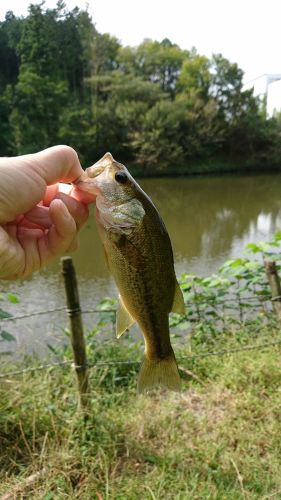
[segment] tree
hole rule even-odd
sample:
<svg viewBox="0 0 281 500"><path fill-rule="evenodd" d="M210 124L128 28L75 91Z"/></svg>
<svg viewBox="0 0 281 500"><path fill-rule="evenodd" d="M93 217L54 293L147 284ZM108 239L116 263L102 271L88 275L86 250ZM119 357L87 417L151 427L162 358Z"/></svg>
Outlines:
<svg viewBox="0 0 281 500"><path fill-rule="evenodd" d="M168 39L165 39L161 42L154 41L147 39L135 51L135 62L134 64L136 75L155 83L159 84L162 90L169 93L173 97L176 91L176 85L180 70L183 61L188 55L188 51L182 51L176 44L172 44Z"/></svg>
<svg viewBox="0 0 281 500"><path fill-rule="evenodd" d="M151 169L158 171L163 171L169 164L182 165L184 161L184 151L181 144L182 136L182 124L184 117L182 106L170 101L160 101L152 108L147 111L143 118L141 130L132 132L132 145L134 149L137 162L141 164L146 170Z"/></svg>
<svg viewBox="0 0 281 500"><path fill-rule="evenodd" d="M225 124L229 124L236 119L244 105L243 100L243 94L242 90L243 84L243 72L236 63L232 63L226 59L220 54L213 56L211 63L211 70L212 74L210 90L211 95L215 98L219 105L219 113L221 118Z"/></svg>
<svg viewBox="0 0 281 500"><path fill-rule="evenodd" d="M213 56L211 60L197 53L195 49L183 50L166 38L161 42L146 39L136 48L122 46L116 38L97 31L87 10L67 10L63 0L59 0L55 9L45 8L43 3L30 6L26 18L17 18L10 11L0 26L0 153L5 155L30 152L60 142L66 142L78 150L83 162L91 163L109 149L126 162L135 162L159 171L175 164L179 169L181 164L209 158L230 158L248 165L272 162L275 166L281 158L279 145L280 133L280 121L278 117L268 120L260 102L251 91L243 91L243 73L237 64L230 62L220 54Z"/></svg>
<svg viewBox="0 0 281 500"><path fill-rule="evenodd" d="M20 73L18 82L15 88L13 100L13 109L10 116L10 122L14 136L15 146L15 154L21 154L30 153L36 150L45 148L58 142L57 139L61 113L68 100L68 93L66 84L63 82L53 82L50 77L45 76L43 77L32 71L26 69Z"/></svg>
<svg viewBox="0 0 281 500"><path fill-rule="evenodd" d="M8 156L13 155L14 151L13 144L13 133L12 128L10 122L10 115L12 108L12 85L7 85L4 92L0 96L0 118L1 116L0 123L0 156Z"/></svg>
<svg viewBox="0 0 281 500"><path fill-rule="evenodd" d="M118 66L117 58L118 56L118 52L120 48L120 44L116 37L113 37L108 34L100 34L96 33L95 37L93 39L92 43L92 47L91 74L94 75L104 74L105 73L116 70Z"/></svg>
<svg viewBox="0 0 281 500"><path fill-rule="evenodd" d="M209 93L211 81L210 65L210 61L204 56L199 55L194 51L190 54L190 58L185 59L183 62L177 83L177 92L191 93L195 93L201 98L205 101L207 101L209 97Z"/></svg>
<svg viewBox="0 0 281 500"><path fill-rule="evenodd" d="M58 28L57 30L58 12L56 9L48 9L44 11L41 4L31 4L29 7L29 14L24 23L22 34L18 47L18 51L22 71L26 66L34 73L42 77L52 75L52 78L57 79L59 75L61 66L61 59L60 48L58 45Z"/></svg>
<svg viewBox="0 0 281 500"><path fill-rule="evenodd" d="M20 40L23 22L22 20L15 17L13 13L10 10L5 17L5 21L0 23L0 91L3 91L7 84L13 84L16 82L19 70L19 64L17 52L17 46Z"/></svg>

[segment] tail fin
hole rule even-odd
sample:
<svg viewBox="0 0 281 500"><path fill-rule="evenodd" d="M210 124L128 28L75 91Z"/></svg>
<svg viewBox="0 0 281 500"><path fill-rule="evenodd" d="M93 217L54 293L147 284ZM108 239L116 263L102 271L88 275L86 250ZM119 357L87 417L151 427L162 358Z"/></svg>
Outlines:
<svg viewBox="0 0 281 500"><path fill-rule="evenodd" d="M178 369L174 355L173 354L167 358L161 359L155 359L151 360L145 357L139 373L138 384L138 392L142 393L146 392L156 386L162 386L175 391L179 391L181 384Z"/></svg>

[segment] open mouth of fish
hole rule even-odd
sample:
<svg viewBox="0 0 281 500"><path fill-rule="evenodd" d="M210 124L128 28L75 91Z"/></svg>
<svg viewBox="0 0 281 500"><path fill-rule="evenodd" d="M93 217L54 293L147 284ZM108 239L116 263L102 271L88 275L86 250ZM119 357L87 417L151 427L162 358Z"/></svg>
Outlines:
<svg viewBox="0 0 281 500"><path fill-rule="evenodd" d="M87 168L80 177L73 182L73 185L78 188L82 191L87 192L91 194L96 195L99 193L99 189L97 185L96 184L96 178L103 172L104 168L105 167L97 167L93 166Z"/></svg>
<svg viewBox="0 0 281 500"><path fill-rule="evenodd" d="M98 162L91 166L87 168L83 174L75 181L72 183L82 191L89 193L95 196L99 194L99 189L97 181L97 177L104 172L107 167L113 164L114 160L111 154L108 151Z"/></svg>

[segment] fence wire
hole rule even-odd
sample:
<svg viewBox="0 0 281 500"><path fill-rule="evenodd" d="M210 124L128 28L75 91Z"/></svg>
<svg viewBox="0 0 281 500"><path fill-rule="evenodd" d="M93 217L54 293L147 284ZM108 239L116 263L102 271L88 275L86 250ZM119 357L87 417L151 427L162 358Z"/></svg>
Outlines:
<svg viewBox="0 0 281 500"><path fill-rule="evenodd" d="M31 312L16 316L12 315L8 317L0 318L0 321L7 322L30 318L31 317L50 314L50 313L61 312L63 311L67 313L71 312L66 306L62 306L51 309ZM266 303L273 302L277 300L281 299L281 296L271 298L263 298L259 300L254 297L243 297L243 301L242 306L255 309L262 307ZM211 307L215 307L230 303L231 302L237 302L236 298L219 301L212 299L204 301L199 300L192 302L186 302L185 305L188 309L188 307L194 307L202 305L208 305ZM101 309L97 309L88 307L80 310L81 314L88 314L97 313L101 314L108 313L115 313L116 315L117 309L115 308ZM256 304L250 304L246 302L252 302L256 300ZM233 306L229 306L229 308L237 309L237 307ZM200 310L200 314L201 313L205 312Z"/></svg>
<svg viewBox="0 0 281 500"><path fill-rule="evenodd" d="M77 370L85 368L96 368L104 366L136 365L140 365L141 361L133 360L115 360L117 361L108 360L92 363L88 363L85 365L75 365L73 358L72 360L68 360L40 365L35 367L30 367L22 369L23 370L8 371L0 373L0 378L6 378L13 377L24 374L61 366L71 366L72 368ZM178 361L185 361L213 356L227 356L241 352L256 350L260 350L281 345L281 340L269 342L260 344L247 346L225 350L205 352L205 353L192 354L185 356L176 356Z"/></svg>
<svg viewBox="0 0 281 500"><path fill-rule="evenodd" d="M201 298L195 294L193 301L187 301L185 304L186 308L194 309L195 316L190 316L186 315L187 322L197 322L211 313L207 306L211 309L216 309L221 306L225 309L237 309L234 304L238 301L240 313L241 307L249 309L265 308L266 303L273 304L275 300L280 300L281 296L276 296L273 298L268 295L244 296L240 294L225 299L219 299L216 297ZM99 361L82 365L75 365L74 359L48 363L16 370L0 372L0 379L2 379L39 371L45 370L62 366L67 366L72 367L77 370L88 368L96 368L104 366L139 365L141 361L131 360L109 360ZM186 361L213 356L226 356L244 351L259 350L281 345L281 340L268 342L229 349L225 349L217 351L202 352L176 357L180 361ZM38 316L51 314L60 312L64 312L70 315L73 314L73 310L69 310L66 306L61 306L44 310L21 314L14 316L8 313L6 317L2 317L0 321L5 322L12 322ZM97 307L86 306L85 308L78 307L77 312L83 314L116 314L117 310L114 306L104 309ZM220 317L217 312L217 320L224 320L224 317Z"/></svg>

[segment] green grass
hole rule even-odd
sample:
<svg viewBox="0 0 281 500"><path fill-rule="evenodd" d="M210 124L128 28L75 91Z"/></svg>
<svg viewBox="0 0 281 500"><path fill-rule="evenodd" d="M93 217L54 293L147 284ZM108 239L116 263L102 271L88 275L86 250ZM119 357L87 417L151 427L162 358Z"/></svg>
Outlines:
<svg viewBox="0 0 281 500"><path fill-rule="evenodd" d="M179 361L180 366L186 369L183 391L179 394L158 390L147 396L137 396L135 391L137 366L102 367L91 370L91 407L85 424L77 409L77 397L75 375L69 367L58 367L5 380L0 387L0 495L12 490L16 485L20 485L15 498L58 499L71 498L76 499L183 499L281 499L281 378L280 347L263 350L247 351L221 357L210 357ZM205 345L205 350L237 347L245 345L245 331L243 335L220 339ZM127 349L122 342L115 347L105 348L104 358L124 358ZM255 338L251 338L250 343L275 340L279 330L269 333L265 331ZM37 480L28 485L23 481L38 471ZM202 346L189 346L193 353L202 351Z"/></svg>

